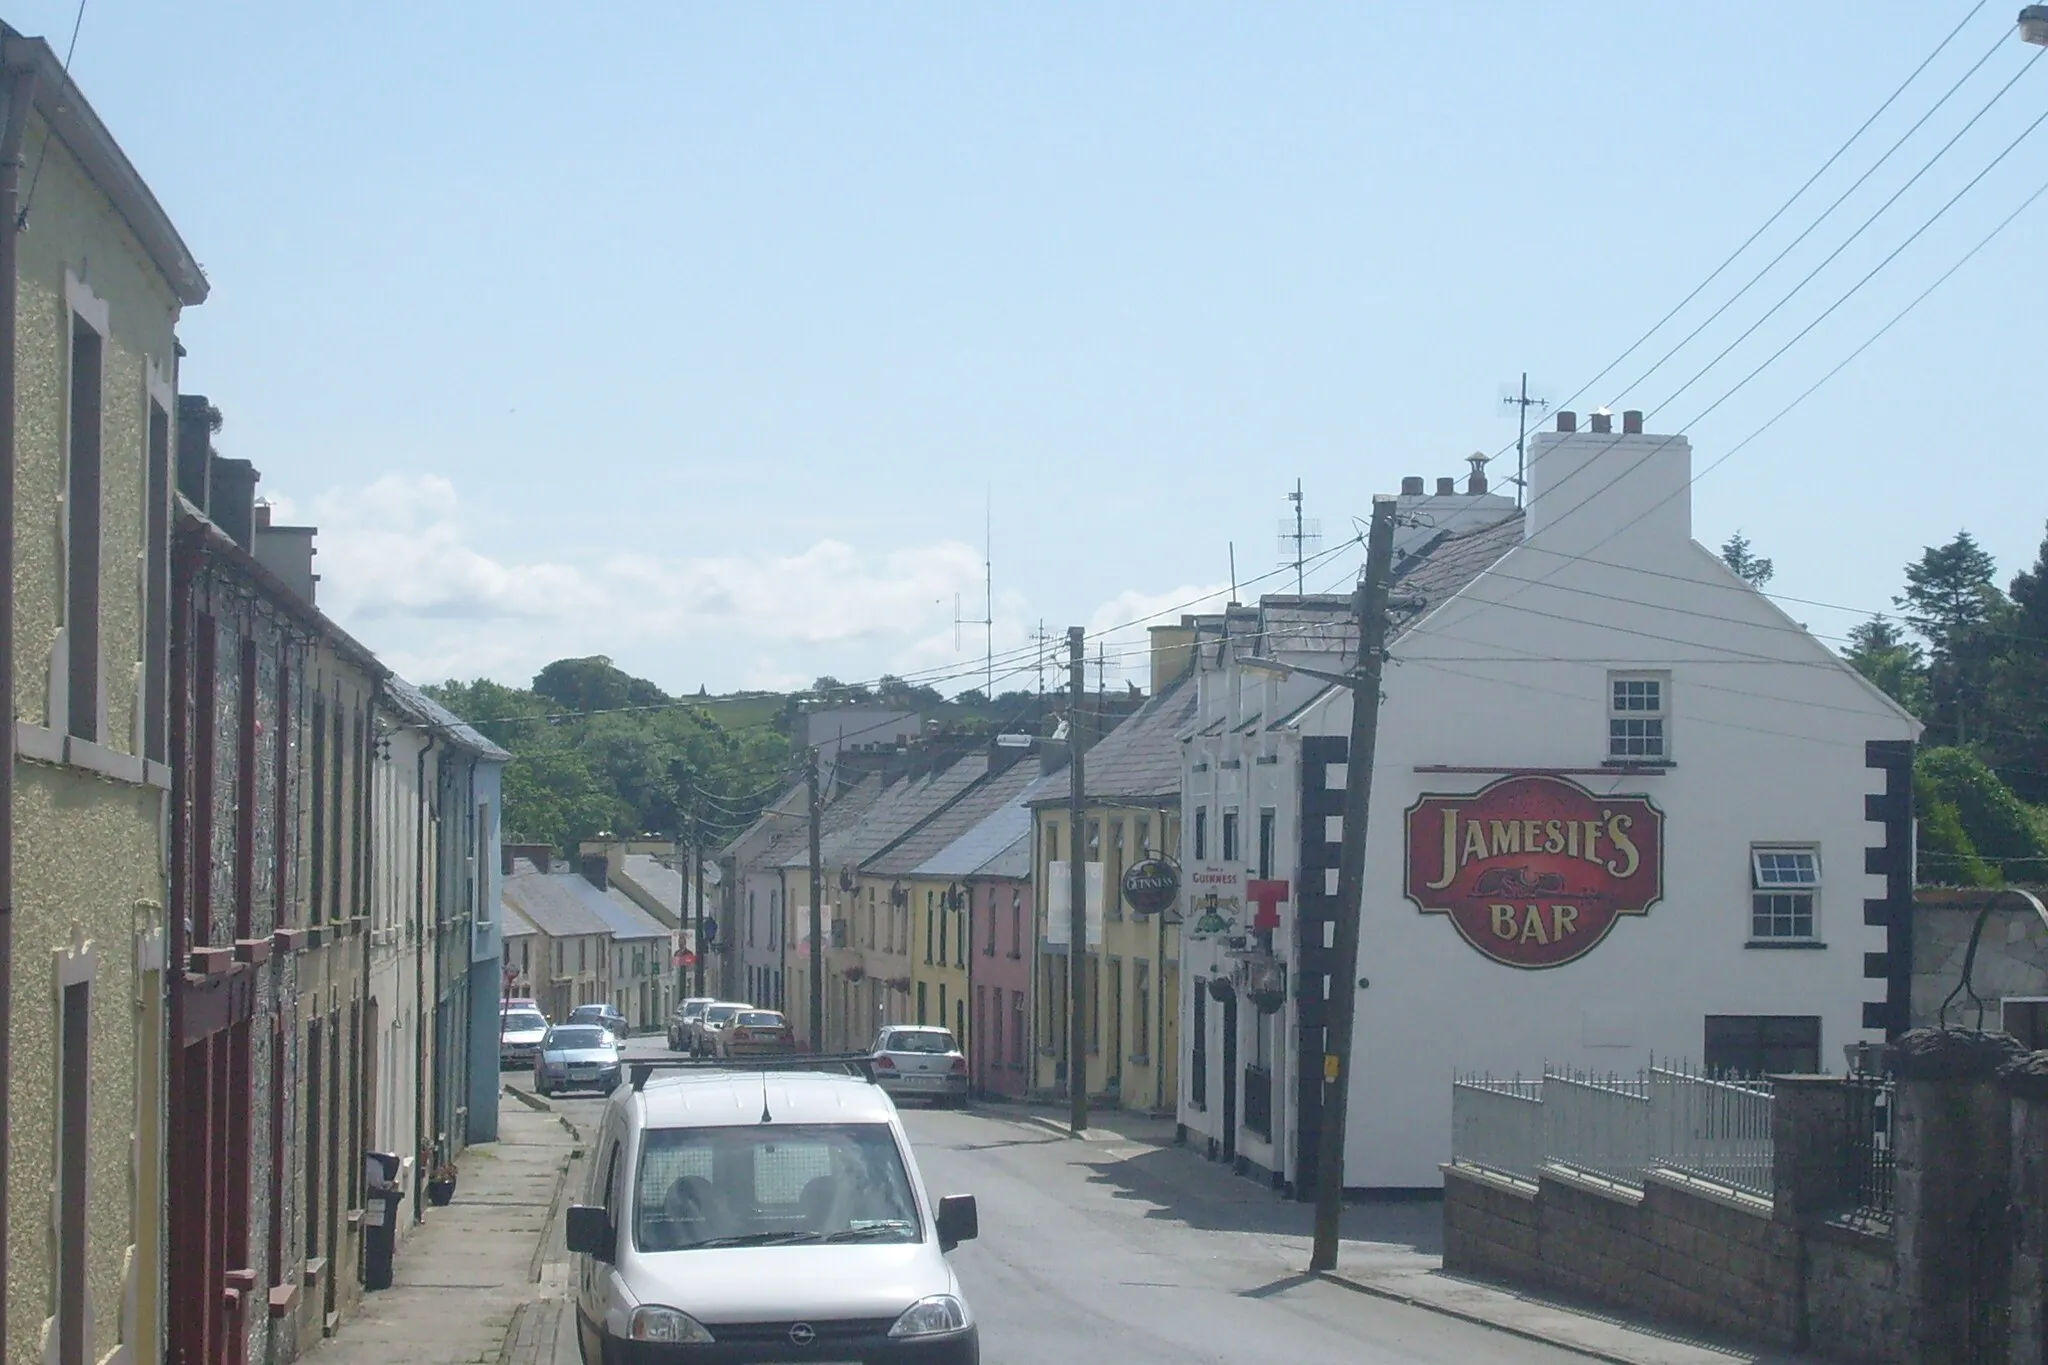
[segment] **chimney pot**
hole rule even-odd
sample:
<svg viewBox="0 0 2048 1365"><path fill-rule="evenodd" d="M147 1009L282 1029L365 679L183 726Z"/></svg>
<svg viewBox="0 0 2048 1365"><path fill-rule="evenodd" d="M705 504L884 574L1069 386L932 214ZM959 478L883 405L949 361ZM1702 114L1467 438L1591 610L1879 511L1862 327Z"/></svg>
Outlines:
<svg viewBox="0 0 2048 1365"><path fill-rule="evenodd" d="M1476 467L1468 478L1468 492L1473 495L1482 495L1488 491L1488 481L1486 475Z"/></svg>
<svg viewBox="0 0 2048 1365"><path fill-rule="evenodd" d="M1639 410L1625 410L1622 415L1623 419L1623 433L1633 435L1643 434L1643 413Z"/></svg>
<svg viewBox="0 0 2048 1365"><path fill-rule="evenodd" d="M255 504L254 512L256 529L261 530L269 529L272 523L272 508L267 502L259 501Z"/></svg>
<svg viewBox="0 0 2048 1365"><path fill-rule="evenodd" d="M1408 476L1403 478L1401 486L1401 495L1406 496L1422 496L1424 492L1424 479L1420 476Z"/></svg>
<svg viewBox="0 0 2048 1365"><path fill-rule="evenodd" d="M1611 413L1596 410L1591 416L1591 431L1595 434L1610 434L1612 430L1612 418Z"/></svg>
<svg viewBox="0 0 2048 1365"><path fill-rule="evenodd" d="M1456 494L1456 480L1451 477L1438 477L1436 484L1436 496L1451 496Z"/></svg>
<svg viewBox="0 0 2048 1365"><path fill-rule="evenodd" d="M1560 410L1556 416L1556 431L1560 433L1571 433L1577 431L1577 416L1575 412L1567 410Z"/></svg>

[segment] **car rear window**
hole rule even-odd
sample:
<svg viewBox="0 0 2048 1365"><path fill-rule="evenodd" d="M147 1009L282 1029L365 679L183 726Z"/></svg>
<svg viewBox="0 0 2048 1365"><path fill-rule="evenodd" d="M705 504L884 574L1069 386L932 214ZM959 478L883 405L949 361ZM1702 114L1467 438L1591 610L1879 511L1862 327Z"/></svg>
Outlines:
<svg viewBox="0 0 2048 1365"><path fill-rule="evenodd" d="M953 1036L947 1031L928 1030L924 1031L899 1031L894 1033L885 1041L883 1050L908 1053L943 1054L957 1050Z"/></svg>
<svg viewBox="0 0 2048 1365"><path fill-rule="evenodd" d="M708 1022L723 1023L728 1021L739 1012L739 1007L726 1005L715 1005L707 1007L703 1017Z"/></svg>
<svg viewBox="0 0 2048 1365"><path fill-rule="evenodd" d="M745 1125L688 1129L652 1129L644 1135L634 1206L634 1242L641 1251L689 1250L708 1246L922 1240L917 1208L892 1130L887 1124Z"/></svg>
<svg viewBox="0 0 2048 1365"><path fill-rule="evenodd" d="M604 1030L593 1027L558 1027L549 1034L548 1044L551 1048L566 1049L596 1048L606 1046L609 1040Z"/></svg>
<svg viewBox="0 0 2048 1365"><path fill-rule="evenodd" d="M779 1027L784 1024L783 1016L774 1012L757 1011L743 1013L734 1021L740 1026L766 1028Z"/></svg>
<svg viewBox="0 0 2048 1365"><path fill-rule="evenodd" d="M536 1011L508 1013L503 1017L502 1028L507 1032L540 1030L547 1028L547 1019Z"/></svg>

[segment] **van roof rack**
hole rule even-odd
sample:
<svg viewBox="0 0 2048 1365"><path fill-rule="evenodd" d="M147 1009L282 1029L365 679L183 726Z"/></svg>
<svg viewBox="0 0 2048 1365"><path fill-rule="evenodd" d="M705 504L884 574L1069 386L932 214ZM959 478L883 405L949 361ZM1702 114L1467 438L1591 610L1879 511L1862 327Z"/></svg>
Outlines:
<svg viewBox="0 0 2048 1365"><path fill-rule="evenodd" d="M632 1091L642 1091L649 1079L656 1071L694 1073L718 1072L813 1071L839 1072L875 1083L874 1060L870 1053L840 1053L836 1054L798 1054L786 1056L737 1059L706 1059L684 1058L632 1059L626 1063Z"/></svg>

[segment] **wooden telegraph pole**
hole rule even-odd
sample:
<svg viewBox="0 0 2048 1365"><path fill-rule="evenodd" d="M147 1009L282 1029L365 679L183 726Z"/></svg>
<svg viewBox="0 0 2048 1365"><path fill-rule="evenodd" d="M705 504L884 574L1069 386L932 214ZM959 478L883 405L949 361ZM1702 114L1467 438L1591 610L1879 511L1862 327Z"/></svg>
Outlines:
<svg viewBox="0 0 2048 1365"><path fill-rule="evenodd" d="M1087 926L1084 749L1082 730L1086 666L1084 628L1069 627L1070 709L1067 740L1070 756L1069 838L1069 1021L1068 1078L1071 1136L1080 1137L1088 1126L1086 1023L1087 992L1086 979Z"/></svg>
<svg viewBox="0 0 2048 1365"><path fill-rule="evenodd" d="M1353 1049L1364 866L1382 674L1396 502L1384 494L1374 498L1365 575L1354 593L1360 642L1352 679L1352 722L1346 758L1347 781L1342 830L1333 974L1328 983L1321 1124L1317 1149L1315 1212L1311 1272L1330 1271L1337 1266L1350 1082L1346 1068Z"/></svg>
<svg viewBox="0 0 2048 1365"><path fill-rule="evenodd" d="M823 1025L824 1003L823 977L822 912L823 873L821 859L821 800L818 752L815 747L808 750L807 773L810 906L808 923L810 939L808 997L810 1046L814 1054L823 1053Z"/></svg>

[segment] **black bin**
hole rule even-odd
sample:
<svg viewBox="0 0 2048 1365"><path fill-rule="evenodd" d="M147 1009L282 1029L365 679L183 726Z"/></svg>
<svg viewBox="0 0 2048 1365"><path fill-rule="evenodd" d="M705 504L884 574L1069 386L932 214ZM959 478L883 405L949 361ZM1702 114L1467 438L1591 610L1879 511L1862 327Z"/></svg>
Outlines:
<svg viewBox="0 0 2048 1365"><path fill-rule="evenodd" d="M365 1152L365 1195L363 1261L363 1283L367 1290L389 1289L393 1281L393 1266L398 1206L404 1196L400 1183L401 1159L396 1153Z"/></svg>

